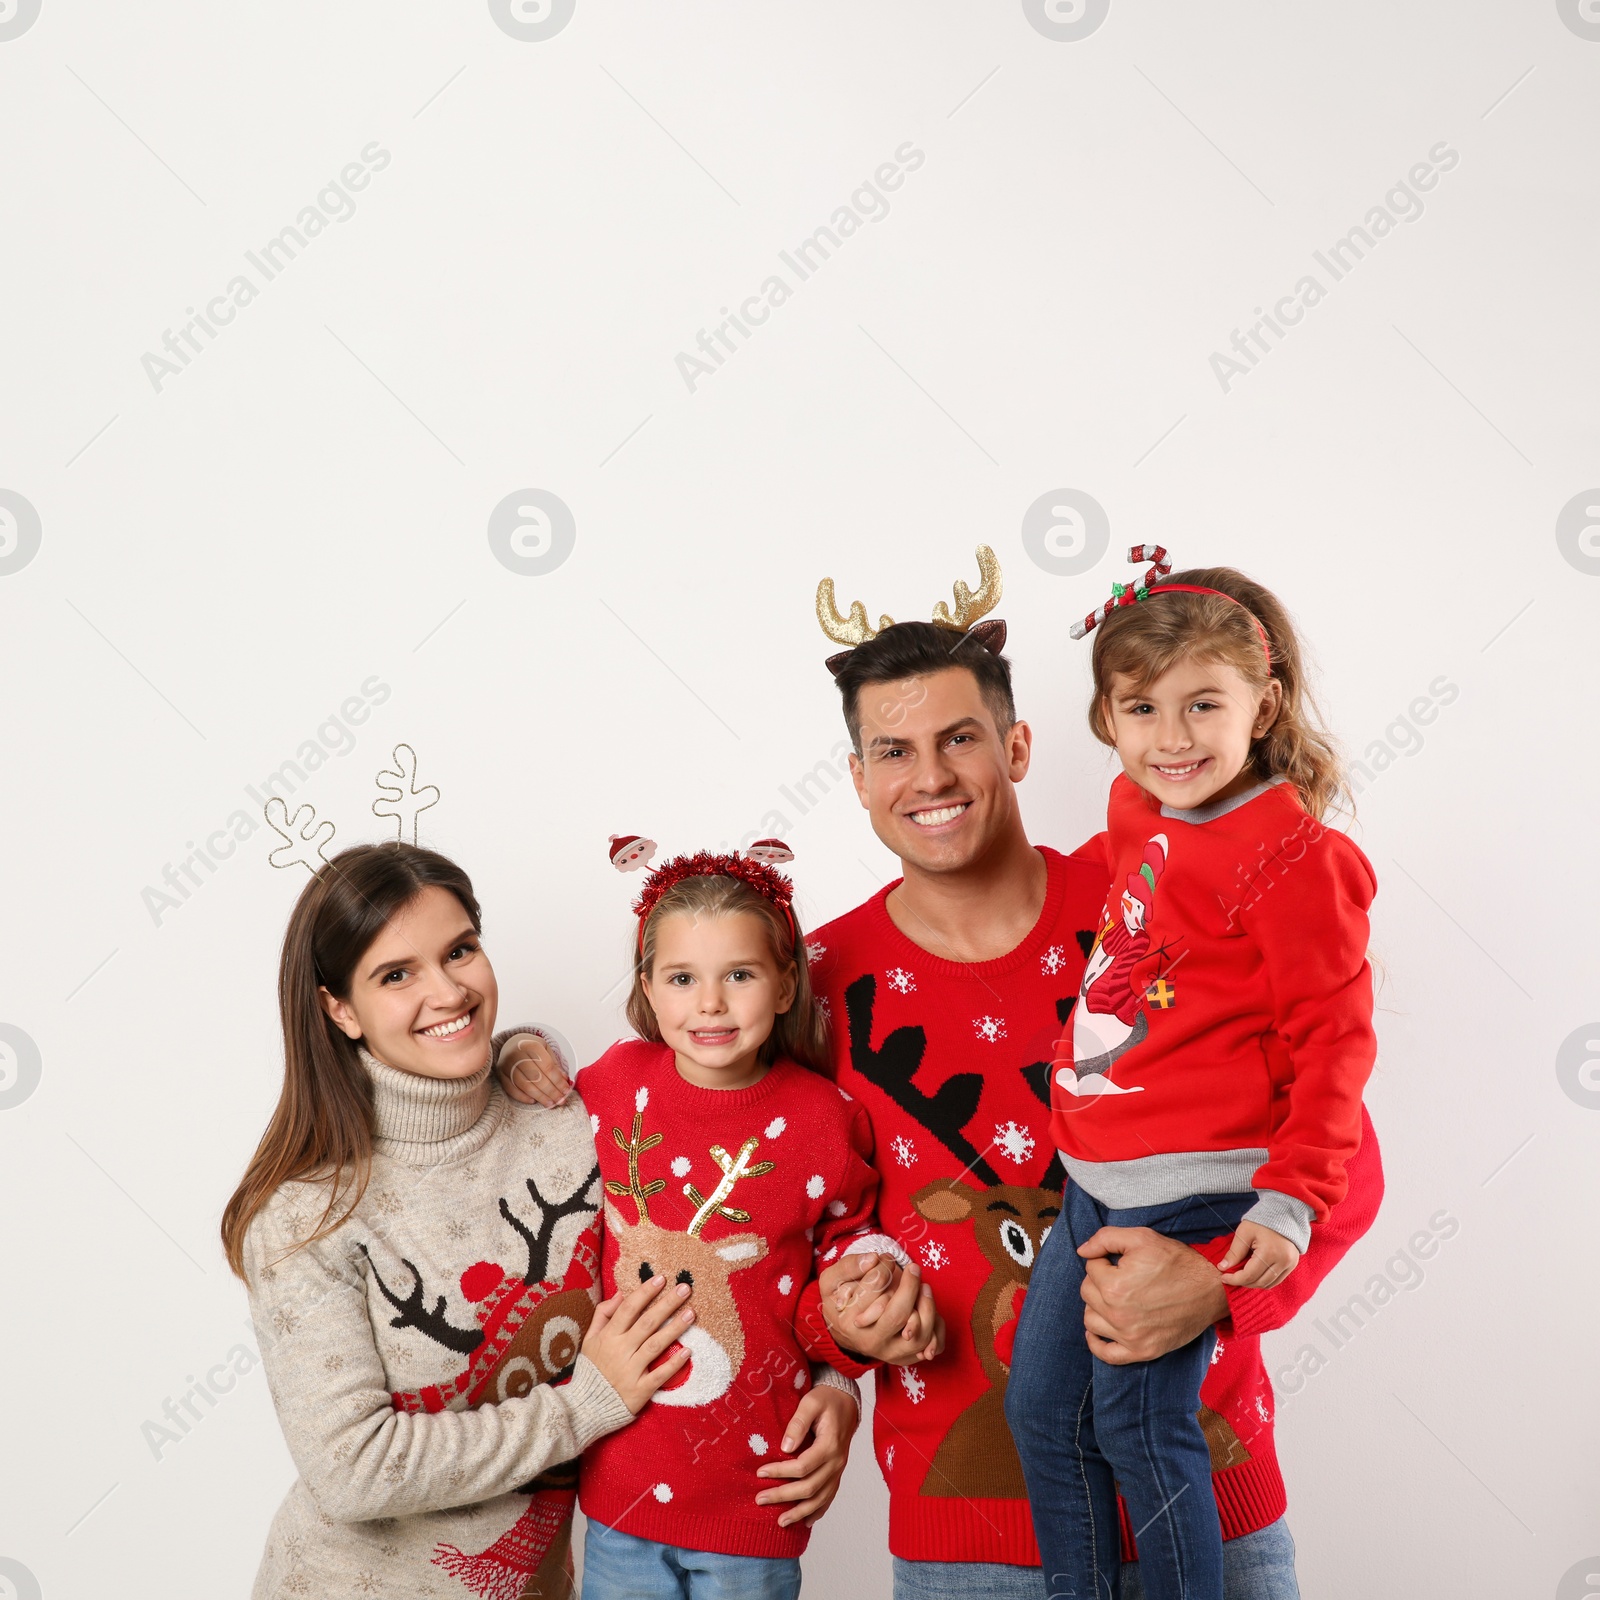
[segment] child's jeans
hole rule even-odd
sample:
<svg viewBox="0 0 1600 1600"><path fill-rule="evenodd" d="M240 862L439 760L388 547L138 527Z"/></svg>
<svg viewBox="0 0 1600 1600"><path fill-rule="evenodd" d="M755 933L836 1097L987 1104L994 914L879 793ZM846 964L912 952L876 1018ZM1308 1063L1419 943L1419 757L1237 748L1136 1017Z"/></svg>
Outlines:
<svg viewBox="0 0 1600 1600"><path fill-rule="evenodd" d="M1076 1249L1102 1226L1147 1227L1185 1244L1198 1244L1231 1232L1258 1199L1254 1192L1190 1197L1163 1205L1121 1209L1105 1207L1070 1181L1065 1188L1062 1215L1035 1263L1014 1347L1004 1406L1024 1470L1049 1596L1056 1600L1118 1600L1121 1539L1115 1501L1120 1487L1134 1530L1144 1591L1150 1600L1222 1600L1222 1539L1212 1488L1209 1452L1198 1421L1199 1391L1216 1340L1210 1328L1187 1345L1151 1361L1117 1367L1095 1359L1086 1345L1080 1288L1086 1269Z"/></svg>
<svg viewBox="0 0 1600 1600"><path fill-rule="evenodd" d="M798 1600L801 1576L799 1560L721 1554L674 1547L606 1527L589 1519L587 1525L581 1600Z"/></svg>

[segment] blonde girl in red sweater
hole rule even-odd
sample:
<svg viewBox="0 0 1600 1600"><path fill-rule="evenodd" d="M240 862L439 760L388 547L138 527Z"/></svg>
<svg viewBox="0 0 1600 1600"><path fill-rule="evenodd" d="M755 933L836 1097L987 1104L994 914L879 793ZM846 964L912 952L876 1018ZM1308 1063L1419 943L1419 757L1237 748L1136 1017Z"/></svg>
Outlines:
<svg viewBox="0 0 1600 1600"><path fill-rule="evenodd" d="M1212 1452L1224 1434L1199 1408L1199 1387L1216 1341L1212 1331L1152 1362L1115 1365L1096 1359L1079 1300L1087 1256L1115 1253L1115 1234L1088 1242L1103 1229L1148 1227L1201 1249L1231 1287L1272 1287L1293 1271L1314 1227L1344 1194L1346 1164L1360 1143L1361 1095L1375 1057L1367 916L1376 881L1363 852L1322 820L1344 793L1343 772L1306 691L1300 643L1285 608L1269 591L1230 568L1172 572L1161 547L1136 547L1129 559L1154 563L1138 586L1116 586L1112 600L1072 631L1095 634L1090 728L1120 756L1103 839L1112 887L1053 1072L1052 1132L1069 1176L1061 1220L1038 1260L1017 1337L1005 1408L1020 1452L1051 1594L1118 1595L1120 1486L1138 1545L1140 1577L1148 1600L1223 1600L1220 1526L1211 1487Z"/></svg>
<svg viewBox="0 0 1600 1600"><path fill-rule="evenodd" d="M579 1501L587 1517L583 1600L792 1600L800 1591L799 1555L837 1488L859 1413L853 1384L824 1367L814 1372L795 1324L801 1292L818 1268L852 1247L883 1251L889 1242L873 1231L877 1184L867 1113L821 1073L827 1058L827 1020L812 996L789 881L770 864L789 857L779 841L764 841L748 855L697 854L669 861L649 874L636 906L634 981L626 1010L639 1037L618 1043L578 1075L576 1090L589 1114L605 1189L602 1284L622 1290L659 1278L691 1287L695 1324L679 1337L691 1360L652 1400L623 1448L589 1450L582 1464ZM899 1359L918 1360L934 1336L933 1298L926 1292L902 1335ZM613 861L625 870L642 864L654 845L627 837L614 841ZM520 1037L500 1058L503 1074L545 1053Z"/></svg>

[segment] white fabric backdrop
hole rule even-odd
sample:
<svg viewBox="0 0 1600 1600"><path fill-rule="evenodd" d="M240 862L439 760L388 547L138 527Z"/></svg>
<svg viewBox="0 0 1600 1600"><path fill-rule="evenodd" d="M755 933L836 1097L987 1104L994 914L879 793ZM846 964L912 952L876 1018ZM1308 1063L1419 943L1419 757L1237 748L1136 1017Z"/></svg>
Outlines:
<svg viewBox="0 0 1600 1600"><path fill-rule="evenodd" d="M841 729L810 597L825 572L874 613L924 617L987 540L1003 561L1019 697L1039 744L1022 799L1033 836L1069 849L1097 826L1111 767L1082 724L1086 658L1064 627L1104 597L1129 543L1164 540L1181 562L1234 562L1276 587L1305 625L1335 728L1367 762L1357 835L1379 870L1382 1060L1370 1093L1390 1183L1375 1229L1269 1353L1306 1594L1582 1595L1595 1572L1594 1157L1600 1129L1593 844L1600 494L1595 287L1600 18L1592 3L1084 4L549 5L108 7L12 0L0 12L3 403L0 466L0 667L6 687L4 1000L0 1000L0 1156L7 1405L0 1500L0 1596L243 1594L290 1468L214 1227L275 1095L274 951L304 868L269 866L263 779L336 826L335 846L388 834L373 777L404 741L442 794L420 831L476 875L509 1018L548 1019L588 1057L618 1033L628 891L605 864L606 833L645 830L669 848L782 832L813 924L863 899L893 872L840 776ZM883 1493L866 1448L805 1565L820 1600L887 1593Z"/></svg>

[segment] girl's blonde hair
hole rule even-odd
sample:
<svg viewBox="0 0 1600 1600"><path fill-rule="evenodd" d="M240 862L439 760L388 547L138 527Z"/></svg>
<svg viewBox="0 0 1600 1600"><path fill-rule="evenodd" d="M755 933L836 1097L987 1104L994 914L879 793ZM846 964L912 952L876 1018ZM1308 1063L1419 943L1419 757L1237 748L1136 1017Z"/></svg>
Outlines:
<svg viewBox="0 0 1600 1600"><path fill-rule="evenodd" d="M1287 610L1271 592L1234 569L1221 567L1178 571L1152 585L1149 598L1112 611L1094 631L1093 692L1087 719L1096 738L1108 746L1116 745L1108 710L1114 679L1124 676L1136 692L1145 689L1186 657L1233 666L1258 695L1274 677L1282 687L1281 707L1270 729L1252 744L1249 763L1261 780L1283 777L1293 784L1307 812L1320 822L1333 810L1354 811L1344 766L1308 687L1301 643ZM1181 592L1161 595L1162 583L1187 584L1216 589L1238 601ZM1257 621L1270 641L1270 669Z"/></svg>
<svg viewBox="0 0 1600 1600"><path fill-rule="evenodd" d="M790 1009L775 1018L773 1029L758 1055L765 1065L785 1057L824 1074L830 1069L828 1024L810 984L802 936L797 918L792 925L782 909L744 881L720 874L686 877L664 892L651 910L636 948L633 982L625 1010L629 1023L640 1036L657 1043L663 1040L659 1025L644 989L644 979L653 972L658 929L663 918L677 913L702 918L749 914L760 920L779 971L792 966L798 978Z"/></svg>

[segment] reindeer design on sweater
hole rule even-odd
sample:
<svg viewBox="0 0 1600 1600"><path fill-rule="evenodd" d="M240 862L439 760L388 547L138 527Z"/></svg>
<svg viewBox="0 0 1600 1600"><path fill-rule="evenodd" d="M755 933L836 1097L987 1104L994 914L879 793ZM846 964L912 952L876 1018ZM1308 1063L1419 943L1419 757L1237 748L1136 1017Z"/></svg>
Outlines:
<svg viewBox="0 0 1600 1600"><path fill-rule="evenodd" d="M579 1187L563 1202L548 1202L530 1178L525 1184L541 1220L532 1229L500 1198L501 1218L523 1239L528 1263L519 1275L487 1260L476 1263L460 1275L460 1292L472 1304L479 1326L471 1330L450 1323L442 1293L429 1310L423 1277L411 1261L401 1258L414 1283L403 1297L385 1282L362 1245L380 1293L398 1311L390 1326L415 1328L433 1341L468 1358L468 1364L454 1379L413 1392L397 1392L392 1398L397 1410L415 1411L459 1409L527 1394L537 1383L557 1381L569 1376L594 1310L593 1288L598 1283L598 1254L593 1224L578 1239L567 1273L560 1285L546 1278L555 1228L566 1217L596 1214L600 1208L586 1197L600 1171L597 1162Z"/></svg>
<svg viewBox="0 0 1600 1600"><path fill-rule="evenodd" d="M984 1155L966 1137L984 1087L981 1073L956 1073L929 1096L912 1081L926 1048L926 1036L920 1027L895 1028L874 1051L871 1042L876 978L868 973L845 989L852 1064L957 1156L976 1183L961 1177L933 1181L911 1196L914 1207L923 1220L944 1225L971 1223L977 1243L992 1271L975 1300L970 1321L976 1354L990 1387L964 1411L943 1439L920 1491L925 1496L1024 1498L1027 1490L1004 1410L1012 1343L1033 1267L1058 1215L1066 1175L1058 1153L1052 1156L1038 1188L1002 1183ZM1227 1419L1206 1405L1196 1414L1207 1442L1213 1472L1251 1460L1250 1452ZM1036 1099L1048 1108L1051 1061L1041 1059L1019 1069ZM1076 994L1056 1001L1057 1024L1067 1027L1078 1001ZM1081 946L1093 936L1079 934Z"/></svg>
<svg viewBox="0 0 1600 1600"><path fill-rule="evenodd" d="M383 1279L365 1246L361 1247L380 1293L399 1314L389 1320L394 1328L410 1327L467 1359L463 1370L447 1382L390 1396L395 1409L410 1412L458 1410L524 1396L539 1384L568 1378L592 1318L600 1272L597 1223L592 1219L575 1243L569 1266L560 1284L547 1277L555 1229L566 1217L597 1217L599 1206L587 1198L600 1170L598 1162L572 1194L560 1202L547 1201L531 1178L525 1184L540 1220L530 1228L502 1196L499 1214L526 1244L527 1262L520 1275L489 1261L478 1261L460 1275L460 1291L472 1306L479 1326L471 1331L450 1321L442 1293L430 1307L422 1274L411 1260L401 1258L414 1283L403 1296ZM566 1528L576 1496L577 1462L555 1465L521 1488L531 1499L520 1519L487 1549L475 1554L441 1542L433 1561L484 1600L515 1600L525 1593L554 1593L566 1577Z"/></svg>
<svg viewBox="0 0 1600 1600"><path fill-rule="evenodd" d="M619 1248L615 1277L619 1290L659 1275L692 1286L696 1321L678 1339L692 1354L683 1379L656 1392L653 1403L684 1407L708 1406L729 1391L745 1360L745 1333L730 1285L731 1274L765 1258L768 1241L758 1232L737 1233L707 1242L701 1231L713 1215L741 1225L751 1222L750 1212L729 1204L734 1188L742 1179L759 1177L773 1170L773 1161L751 1161L760 1142L752 1136L732 1155L719 1144L709 1150L722 1175L708 1197L689 1182L681 1190L696 1209L682 1232L663 1227L649 1217L649 1200L665 1188L665 1179L642 1180L638 1158L661 1142L661 1133L642 1133L648 1089L637 1092L630 1136L613 1126L613 1140L628 1156L628 1183L606 1180L607 1194L633 1199L638 1219L630 1224L609 1197L605 1202L606 1225Z"/></svg>
<svg viewBox="0 0 1600 1600"><path fill-rule="evenodd" d="M852 1064L957 1157L965 1176L937 1180L916 1191L911 1201L922 1219L940 1225L968 1224L992 1272L973 1303L971 1329L977 1358L991 1386L958 1417L936 1453L920 1493L931 1496L1025 1498L1026 1489L1019 1459L1003 1412L1009 1371L1010 1337L1040 1249L1060 1211L1060 1190L1064 1176L1058 1156L1052 1158L1041 1187L1005 1183L966 1135L982 1096L984 1077L978 1072L953 1074L930 1096L913 1081L926 1049L926 1035L919 1026L896 1027L874 1050L871 1040L877 979L868 973L845 989ZM1047 1061L1022 1069L1034 1095L1048 1104ZM1076 996L1057 1003L1058 1022L1066 1022Z"/></svg>

